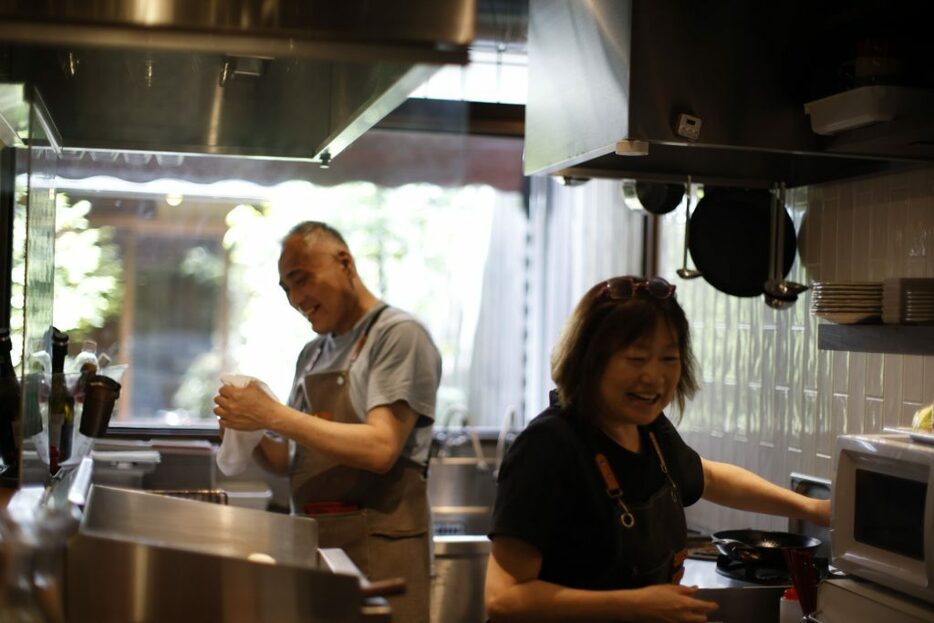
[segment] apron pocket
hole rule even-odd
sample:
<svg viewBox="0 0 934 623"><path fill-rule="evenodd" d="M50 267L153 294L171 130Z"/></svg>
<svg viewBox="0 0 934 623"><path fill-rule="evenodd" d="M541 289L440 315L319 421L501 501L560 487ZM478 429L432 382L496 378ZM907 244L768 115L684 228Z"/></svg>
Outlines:
<svg viewBox="0 0 934 623"><path fill-rule="evenodd" d="M311 515L310 517L316 520L318 527L318 548L341 548L354 563L365 575L369 576L369 554L367 540L368 532L368 525L365 511L354 511L354 512Z"/></svg>

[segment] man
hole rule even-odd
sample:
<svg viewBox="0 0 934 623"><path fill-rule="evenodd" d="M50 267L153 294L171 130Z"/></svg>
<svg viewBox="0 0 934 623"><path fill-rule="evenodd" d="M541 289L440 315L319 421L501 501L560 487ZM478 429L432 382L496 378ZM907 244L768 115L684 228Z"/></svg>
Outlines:
<svg viewBox="0 0 934 623"><path fill-rule="evenodd" d="M430 524L425 475L441 364L440 356L426 329L408 313L386 306L365 287L357 272L354 259L341 235L325 223L309 221L295 226L283 241L279 264L280 284L293 307L307 318L318 337L307 344L299 355L293 388L287 406L274 401L256 383L243 388L223 385L215 401L222 426L242 430L268 429L285 439L279 440L265 436L255 454L268 469L290 477L293 512L311 515L319 522L319 547L342 547L371 580L404 577L407 591L399 597L389 597L394 620L408 623L428 620Z"/></svg>

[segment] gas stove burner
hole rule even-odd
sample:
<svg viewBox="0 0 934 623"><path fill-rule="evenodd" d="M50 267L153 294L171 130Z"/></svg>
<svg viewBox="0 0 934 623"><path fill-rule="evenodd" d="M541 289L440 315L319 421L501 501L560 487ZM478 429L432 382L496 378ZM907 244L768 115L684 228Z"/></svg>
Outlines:
<svg viewBox="0 0 934 623"><path fill-rule="evenodd" d="M721 554L717 559L716 570L718 574L734 579L767 586L788 585L792 583L791 577L787 569L773 568L755 563L734 560Z"/></svg>

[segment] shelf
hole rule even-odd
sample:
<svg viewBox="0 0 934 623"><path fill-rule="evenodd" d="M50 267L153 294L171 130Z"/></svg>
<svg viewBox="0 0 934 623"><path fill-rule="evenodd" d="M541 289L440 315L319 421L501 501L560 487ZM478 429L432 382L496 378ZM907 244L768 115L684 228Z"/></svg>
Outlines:
<svg viewBox="0 0 934 623"><path fill-rule="evenodd" d="M849 325L824 323L818 326L818 348L824 350L921 355L934 355L934 326L928 325Z"/></svg>

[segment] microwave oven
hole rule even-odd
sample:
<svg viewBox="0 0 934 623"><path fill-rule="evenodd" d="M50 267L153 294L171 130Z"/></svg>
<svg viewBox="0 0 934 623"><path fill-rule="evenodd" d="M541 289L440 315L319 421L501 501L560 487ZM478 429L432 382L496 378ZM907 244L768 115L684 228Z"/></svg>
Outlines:
<svg viewBox="0 0 934 623"><path fill-rule="evenodd" d="M843 435L837 438L835 456L835 475L832 487L831 547L833 565L847 573L883 585L934 604L934 445L915 440L907 434L874 434L870 435Z"/></svg>

